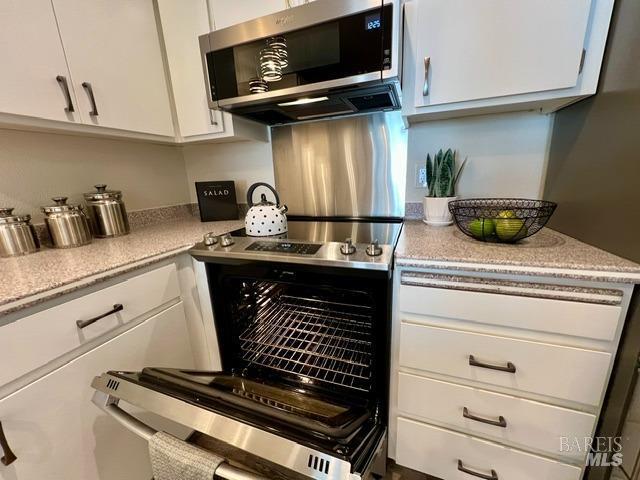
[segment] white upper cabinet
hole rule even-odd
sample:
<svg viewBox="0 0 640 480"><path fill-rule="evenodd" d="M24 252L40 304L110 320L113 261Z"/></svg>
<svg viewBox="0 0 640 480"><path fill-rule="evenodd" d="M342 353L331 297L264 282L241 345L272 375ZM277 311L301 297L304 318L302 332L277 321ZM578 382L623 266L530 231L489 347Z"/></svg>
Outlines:
<svg viewBox="0 0 640 480"><path fill-rule="evenodd" d="M80 118L76 113L66 110L71 102L72 107L77 107L77 104L50 0L1 0L0 5L0 62L2 73L0 77L0 112L64 121L73 121ZM65 81L69 89L69 97L66 96Z"/></svg>
<svg viewBox="0 0 640 480"><path fill-rule="evenodd" d="M171 0L157 0L171 81L180 133L184 137L224 131L224 123L220 112L213 112L209 109L199 47L198 36L211 32L206 0L190 0L186 2Z"/></svg>
<svg viewBox="0 0 640 480"><path fill-rule="evenodd" d="M485 109L494 111L516 109L519 103L523 109L557 109L578 97L594 93L614 0L411 0L406 4L406 15L404 109L405 115L432 114L455 116L455 112Z"/></svg>
<svg viewBox="0 0 640 480"><path fill-rule="evenodd" d="M54 0L53 4L63 44L78 100L78 109L85 123L118 129L173 137L174 132L168 91L156 20L152 0Z"/></svg>
<svg viewBox="0 0 640 480"><path fill-rule="evenodd" d="M206 87L198 37L211 31L213 22L210 18L206 0L190 0L186 2L175 0L157 0L168 68L179 128L178 142L225 141L240 139L268 140L267 127L221 111L210 109L207 100ZM241 9L237 4L226 1L227 10L245 10L244 3Z"/></svg>
<svg viewBox="0 0 640 480"><path fill-rule="evenodd" d="M286 0L244 0L240 1L218 0L209 0L209 6L213 22L213 29L221 29L263 16L268 15L286 9L288 5ZM303 2L295 1L291 1L292 5L296 5Z"/></svg>
<svg viewBox="0 0 640 480"><path fill-rule="evenodd" d="M432 105L573 87L577 82L591 0L421 0L418 4L418 62L429 59L427 78L428 90L424 92L424 68L421 73L423 86L416 82L421 94L416 96L416 105Z"/></svg>

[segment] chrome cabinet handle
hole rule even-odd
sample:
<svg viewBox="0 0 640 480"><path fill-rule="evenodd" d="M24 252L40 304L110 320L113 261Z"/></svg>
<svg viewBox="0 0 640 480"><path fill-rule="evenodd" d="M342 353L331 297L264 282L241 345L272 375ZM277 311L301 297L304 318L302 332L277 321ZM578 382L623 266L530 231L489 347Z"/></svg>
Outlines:
<svg viewBox="0 0 640 480"><path fill-rule="evenodd" d="M462 460L458 459L458 470L469 475L477 477L486 480L498 480L498 476L496 472L492 469L490 475L486 475L469 469L464 466Z"/></svg>
<svg viewBox="0 0 640 480"><path fill-rule="evenodd" d="M473 355L469 355L469 365L472 366L489 369L501 371L511 373L516 373L516 367L513 363L509 362L504 366L488 364L476 361Z"/></svg>
<svg viewBox="0 0 640 480"><path fill-rule="evenodd" d="M65 112L75 112L74 107L72 101L68 84L66 77L61 75L57 75L56 79L61 86L64 94L67 106L65 108Z"/></svg>
<svg viewBox="0 0 640 480"><path fill-rule="evenodd" d="M99 116L94 95L91 83L87 82L83 82L82 85L84 89L85 89L90 101L92 108L92 110L88 113L92 116Z"/></svg>
<svg viewBox="0 0 640 480"><path fill-rule="evenodd" d="M463 407L463 417L468 419L487 424L504 428L508 427L507 426L507 422L503 416L499 416L497 421L480 417L470 414L467 407Z"/></svg>
<svg viewBox="0 0 640 480"><path fill-rule="evenodd" d="M425 96L429 95L429 82L428 77L430 66L430 57L424 57L424 79L422 95Z"/></svg>
<svg viewBox="0 0 640 480"><path fill-rule="evenodd" d="M78 328L82 329L96 322L101 319L116 313L123 310L124 308L122 304L114 304L112 309L107 312L87 320L79 320L75 322Z"/></svg>
<svg viewBox="0 0 640 480"><path fill-rule="evenodd" d="M7 440L2 427L2 423L0 421L0 446L3 452L3 456L0 458L0 462L4 465L7 466L14 462L18 458L13 452L10 447Z"/></svg>

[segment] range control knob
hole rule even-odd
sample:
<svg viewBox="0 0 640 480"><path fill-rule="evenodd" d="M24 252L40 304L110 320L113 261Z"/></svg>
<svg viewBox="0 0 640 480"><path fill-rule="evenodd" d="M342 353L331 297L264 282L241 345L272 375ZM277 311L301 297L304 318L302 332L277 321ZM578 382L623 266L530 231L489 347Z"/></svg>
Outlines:
<svg viewBox="0 0 640 480"><path fill-rule="evenodd" d="M212 246L218 243L218 238L211 232L207 233L203 236L203 242L205 246Z"/></svg>
<svg viewBox="0 0 640 480"><path fill-rule="evenodd" d="M226 233L220 237L220 243L222 247L227 247L232 245L235 243L233 239L229 233Z"/></svg>
<svg viewBox="0 0 640 480"><path fill-rule="evenodd" d="M348 238L340 245L340 250L343 255L350 255L354 253L355 253L356 249L352 242L352 238Z"/></svg>
<svg viewBox="0 0 640 480"><path fill-rule="evenodd" d="M382 249L379 245L379 243L377 239L376 238L366 249L366 254L370 256L378 256L382 254Z"/></svg>

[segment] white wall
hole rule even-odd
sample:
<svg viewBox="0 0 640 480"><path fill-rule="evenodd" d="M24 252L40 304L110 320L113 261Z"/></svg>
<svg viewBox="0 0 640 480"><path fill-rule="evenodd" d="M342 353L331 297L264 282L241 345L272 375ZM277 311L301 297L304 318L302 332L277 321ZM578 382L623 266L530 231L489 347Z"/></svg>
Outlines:
<svg viewBox="0 0 640 480"><path fill-rule="evenodd" d="M271 142L246 141L245 142L191 145L182 148L185 163L189 194L192 203L198 203L194 185L195 181L226 180L235 180L237 199L238 203L245 203L248 187L255 182L266 182L274 186L274 177Z"/></svg>
<svg viewBox="0 0 640 480"><path fill-rule="evenodd" d="M95 183L107 183L110 187L122 190L129 211L198 201L193 182L211 180L235 180L238 202L244 203L248 186L259 181L274 183L271 143L247 142L193 145L184 147L157 145L147 143L0 129L0 206L14 206L17 213L31 213L37 223L41 220L40 206L50 204L52 195L66 195L74 202L81 201L82 193L91 190ZM409 131L406 202L420 202L426 189L415 187L415 166L423 163L427 152L433 152L442 147L458 148L461 157L468 156L469 161L459 186L459 194L463 196L501 196L538 197L542 187L551 117L533 113L513 113L429 122L412 126Z"/></svg>
<svg viewBox="0 0 640 480"><path fill-rule="evenodd" d="M37 224L42 220L40 206L52 204L52 196L68 196L71 204L82 201L82 193L94 190L93 185L99 183L107 183L109 188L122 190L128 211L187 203L189 199L184 162L179 148L145 143L54 134L5 130L0 129L0 206L15 207L15 213L29 213Z"/></svg>
<svg viewBox="0 0 640 480"><path fill-rule="evenodd" d="M448 120L427 122L412 126L409 131L408 147L407 189L406 202L420 202L426 191L426 188L416 188L416 165L423 166L428 152L432 154L441 149L451 148L458 151L460 162L466 157L469 158L458 187L458 195L465 197L520 197L537 198L541 195L544 176L552 116L531 112L468 117Z"/></svg>

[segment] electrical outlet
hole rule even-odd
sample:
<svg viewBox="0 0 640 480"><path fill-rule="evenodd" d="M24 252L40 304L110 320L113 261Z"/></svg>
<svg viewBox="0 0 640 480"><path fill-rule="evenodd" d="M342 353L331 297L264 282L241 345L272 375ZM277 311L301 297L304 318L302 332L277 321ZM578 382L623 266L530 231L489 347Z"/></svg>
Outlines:
<svg viewBox="0 0 640 480"><path fill-rule="evenodd" d="M426 167L421 165L422 164L417 164L416 166L415 177L415 187L418 188L425 188L427 185L426 171Z"/></svg>

